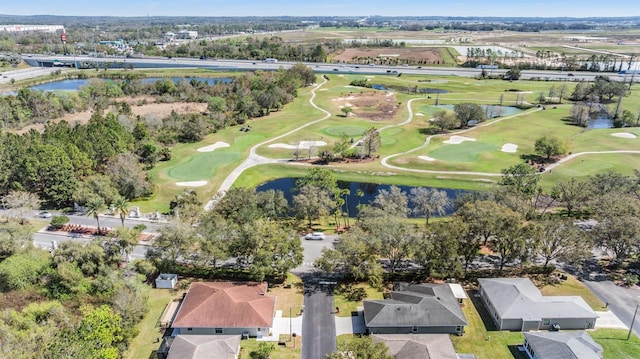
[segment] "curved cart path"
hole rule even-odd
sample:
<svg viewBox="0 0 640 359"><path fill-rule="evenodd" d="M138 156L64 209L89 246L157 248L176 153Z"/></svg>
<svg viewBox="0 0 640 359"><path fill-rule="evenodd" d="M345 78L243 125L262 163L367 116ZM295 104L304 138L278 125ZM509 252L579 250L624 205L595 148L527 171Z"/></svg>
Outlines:
<svg viewBox="0 0 640 359"><path fill-rule="evenodd" d="M324 116L318 119L307 123L288 132L259 143L251 147L248 158L246 159L227 176L219 188L215 197L206 204L205 209L208 210L212 208L243 172L247 169L261 164L280 163L289 163L288 159L273 159L258 155L256 151L259 147L285 137L302 129L327 119L331 116L330 112L316 105L314 102L317 90L327 83L327 78L321 83L316 85L311 92L312 96L308 100L312 107L324 113ZM482 127L491 126L505 120L525 115L542 110L542 108L536 108L532 110L504 117L469 128L453 132L428 136L423 144L415 148L399 153L388 155L381 159L381 165L387 168L402 171L433 174L482 176L483 177L501 177L502 173L496 173L464 171L427 170L402 167L390 164L389 162L392 158L408 154L424 148L428 146L432 138L440 136L448 136L459 135ZM609 154L640 154L640 151L634 150L619 150L615 151L594 151L575 153L563 158L557 162L549 165L545 169L542 173L550 171L556 167L579 156L586 155ZM407 101L408 116L406 120L400 123L388 125L378 130L380 132L390 128L407 125L413 120L414 114L411 106L414 101L427 99L425 98L414 98Z"/></svg>
<svg viewBox="0 0 640 359"><path fill-rule="evenodd" d="M330 112L317 106L313 101L316 96L316 91L328 82L325 78L322 83L316 85L311 91L312 95L309 100L310 105L325 114L324 116L316 120L307 123L290 131L259 143L251 147L249 152L249 156L225 178L218 190L216 196L205 205L205 210L210 210L215 204L233 184L242 173L247 169L262 164L279 163L288 162L288 160L274 159L269 158L256 154L256 151L259 147L285 137L302 129L324 120L331 116Z"/></svg>

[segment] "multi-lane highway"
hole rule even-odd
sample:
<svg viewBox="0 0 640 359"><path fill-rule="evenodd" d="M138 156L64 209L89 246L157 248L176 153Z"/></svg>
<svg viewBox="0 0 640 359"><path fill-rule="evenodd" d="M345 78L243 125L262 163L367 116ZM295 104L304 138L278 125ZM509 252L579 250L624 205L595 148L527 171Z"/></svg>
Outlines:
<svg viewBox="0 0 640 359"><path fill-rule="evenodd" d="M251 70L274 70L291 67L297 62L272 62L245 60L200 59L186 58L171 58L157 57L135 58L113 57L99 58L84 56L52 56L24 55L23 59L32 66L49 66L53 64L71 66L77 63L92 63L97 62L99 67L106 63L111 68L123 67L146 68L206 68L216 70L242 71ZM319 73L334 73L338 74L357 73L372 75L384 75L397 76L403 74L444 76L474 77L480 75L482 70L474 68L415 66L382 66L323 63L303 63ZM566 80L574 81L585 80L589 81L600 75L607 75L616 80L625 80L625 77L614 73L545 71L531 70L521 70L521 79L527 79L538 78L546 80ZM485 70L494 75L503 74L508 70L502 69ZM14 78L13 72L2 74ZM49 73L51 68L44 72L44 74ZM67 68L63 66L59 68Z"/></svg>

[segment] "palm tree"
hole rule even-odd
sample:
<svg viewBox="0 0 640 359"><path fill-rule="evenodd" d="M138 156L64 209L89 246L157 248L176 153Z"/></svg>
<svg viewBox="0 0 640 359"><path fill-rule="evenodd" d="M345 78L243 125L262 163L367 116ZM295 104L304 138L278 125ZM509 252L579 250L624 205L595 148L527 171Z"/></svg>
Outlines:
<svg viewBox="0 0 640 359"><path fill-rule="evenodd" d="M101 231L99 221L99 213L106 211L106 206L102 198L94 197L89 200L86 204L87 216L92 216L96 219L98 228L98 233L102 232Z"/></svg>
<svg viewBox="0 0 640 359"><path fill-rule="evenodd" d="M118 196L114 201L112 205L114 209L119 216L120 217L122 226L124 227L124 223L125 219L129 213L130 211L130 203L125 197L121 196Z"/></svg>

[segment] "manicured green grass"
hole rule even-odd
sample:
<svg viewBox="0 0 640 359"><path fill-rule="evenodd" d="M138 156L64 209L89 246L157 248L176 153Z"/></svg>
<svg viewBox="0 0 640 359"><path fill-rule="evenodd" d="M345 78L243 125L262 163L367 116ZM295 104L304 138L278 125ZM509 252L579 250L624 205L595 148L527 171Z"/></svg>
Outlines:
<svg viewBox="0 0 640 359"><path fill-rule="evenodd" d="M478 359L513 359L517 349L513 351L517 345L521 345L525 340L521 332L497 331L495 326L479 298L474 297L475 292L469 292L468 294L471 299L466 299L464 307L462 308L469 325L465 327L465 332L463 336L452 335L451 338L455 349L457 353L472 353L476 355Z"/></svg>
<svg viewBox="0 0 640 359"><path fill-rule="evenodd" d="M497 146L493 144L473 141L465 141L459 144L452 144L441 147L436 150L432 151L429 155L437 160L453 162L471 162L476 161L481 153L489 152L495 150Z"/></svg>
<svg viewBox="0 0 640 359"><path fill-rule="evenodd" d="M352 300L342 293L337 289L334 298L334 306L340 309L340 312L335 315L345 317L351 316L351 312L356 311L358 307L363 307L363 300ZM383 293L379 290L365 283L356 283L354 284L346 283L340 285L346 288L345 290L347 291L360 288L364 289L365 296L361 299L383 299Z"/></svg>
<svg viewBox="0 0 640 359"><path fill-rule="evenodd" d="M324 128L323 132L328 135L337 137L341 136L345 134L350 137L357 136L361 136L365 132L367 128L363 126L343 125L335 125L337 126L332 126Z"/></svg>
<svg viewBox="0 0 640 359"><path fill-rule="evenodd" d="M603 347L603 359L631 359L640 358L640 339L634 335L631 336L630 340L626 340L628 332L627 330L617 329L599 329L588 332L594 340Z"/></svg>
<svg viewBox="0 0 640 359"><path fill-rule="evenodd" d="M541 289L541 293L546 296L565 296L569 295L574 296L581 296L590 307L595 311L600 311L604 310L604 303L597 298L595 294L573 276L567 274L567 279L556 285L548 285L542 288Z"/></svg>
<svg viewBox="0 0 640 359"><path fill-rule="evenodd" d="M147 306L148 311L141 322L136 327L139 333L130 344L128 351L124 353L123 358L132 359L143 359L156 358L155 354L161 343L157 340L162 339L163 332L158 325L160 319L166 306L174 299L179 298L183 293L179 291L166 289L158 289L148 288L147 292L148 296Z"/></svg>
<svg viewBox="0 0 640 359"><path fill-rule="evenodd" d="M178 181L188 181L205 180L214 176L218 167L227 164L232 163L240 159L242 156L239 152L220 150L215 150L217 151L202 153L194 153L191 158L186 159L181 163L173 167L166 172L168 176Z"/></svg>

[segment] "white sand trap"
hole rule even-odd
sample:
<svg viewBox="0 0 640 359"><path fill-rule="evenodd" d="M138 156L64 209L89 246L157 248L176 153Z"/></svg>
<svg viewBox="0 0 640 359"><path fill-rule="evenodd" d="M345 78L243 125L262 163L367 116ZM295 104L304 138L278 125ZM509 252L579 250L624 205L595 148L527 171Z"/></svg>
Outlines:
<svg viewBox="0 0 640 359"><path fill-rule="evenodd" d="M517 151L517 147L519 147L515 144L509 143L507 143L503 145L501 149L502 152L512 153L516 153Z"/></svg>
<svg viewBox="0 0 640 359"><path fill-rule="evenodd" d="M208 182L205 180L201 180L203 181L199 181L181 182L176 182L177 187L178 186L185 187L198 187L205 186Z"/></svg>
<svg viewBox="0 0 640 359"><path fill-rule="evenodd" d="M350 85L346 85L345 88L356 88L356 86Z"/></svg>
<svg viewBox="0 0 640 359"><path fill-rule="evenodd" d="M436 159L428 156L418 156L419 159L430 162L436 161Z"/></svg>
<svg viewBox="0 0 640 359"><path fill-rule="evenodd" d="M267 147L272 148L277 148L294 149L298 148L299 149L307 149L311 147L312 146L318 147L327 145L327 143L323 141L301 141L298 146L294 145L280 143L272 144Z"/></svg>
<svg viewBox="0 0 640 359"><path fill-rule="evenodd" d="M328 91L328 89L321 89L318 91Z"/></svg>
<svg viewBox="0 0 640 359"><path fill-rule="evenodd" d="M338 77L346 77L343 75L338 75Z"/></svg>
<svg viewBox="0 0 640 359"><path fill-rule="evenodd" d="M462 136L458 136L454 135L449 138L449 140L443 141L443 143L448 144L459 144L465 141L476 141L475 139Z"/></svg>
<svg viewBox="0 0 640 359"><path fill-rule="evenodd" d="M365 76L365 78L375 78L375 76Z"/></svg>
<svg viewBox="0 0 640 359"><path fill-rule="evenodd" d="M633 139L637 137L636 135L632 133L625 132L623 133L613 133L611 134L612 136L622 138L626 138Z"/></svg>
<svg viewBox="0 0 640 359"><path fill-rule="evenodd" d="M417 115L415 116L425 116L423 113L419 112L415 114Z"/></svg>
<svg viewBox="0 0 640 359"><path fill-rule="evenodd" d="M202 147L196 150L199 152L211 152L219 148L231 147L230 146L228 143L224 142L215 142L217 143L208 146Z"/></svg>

